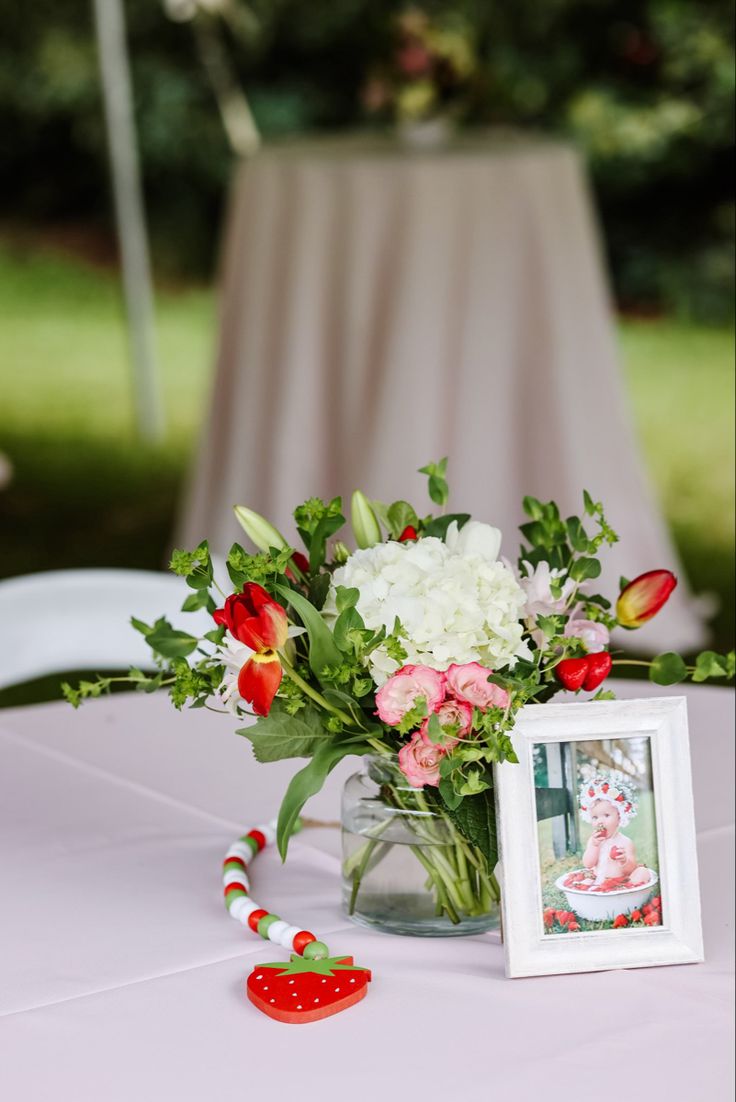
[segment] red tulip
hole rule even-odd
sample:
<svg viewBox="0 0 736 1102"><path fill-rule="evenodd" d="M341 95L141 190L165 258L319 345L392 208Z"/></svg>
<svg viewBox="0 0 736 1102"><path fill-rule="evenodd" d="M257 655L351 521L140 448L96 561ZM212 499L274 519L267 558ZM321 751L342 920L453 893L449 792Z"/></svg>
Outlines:
<svg viewBox="0 0 736 1102"><path fill-rule="evenodd" d="M288 621L285 611L260 585L251 582L245 585L242 593L230 595L226 600L225 607L214 612L213 617L217 624L224 624L234 637L255 651L259 652L268 649L280 649L286 642L288 635Z"/></svg>
<svg viewBox="0 0 736 1102"><path fill-rule="evenodd" d="M267 716L282 679L281 663L277 651L285 645L288 637L288 621L284 609L260 586L255 583L246 583L242 593L229 596L226 600L224 608L212 613L216 623L224 625L233 636L255 652L240 670L238 678L238 692L245 702L251 703L257 715Z"/></svg>
<svg viewBox="0 0 736 1102"><path fill-rule="evenodd" d="M616 607L617 620L621 626L632 629L637 628L650 619L662 608L677 585L677 579L669 570L656 570L642 574L628 584L619 595Z"/></svg>

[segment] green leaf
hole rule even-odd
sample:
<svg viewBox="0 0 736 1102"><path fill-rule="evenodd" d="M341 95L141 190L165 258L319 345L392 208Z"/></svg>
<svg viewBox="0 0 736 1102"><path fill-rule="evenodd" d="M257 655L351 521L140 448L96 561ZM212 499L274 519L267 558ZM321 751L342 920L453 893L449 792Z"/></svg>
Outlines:
<svg viewBox="0 0 736 1102"><path fill-rule="evenodd" d="M434 744L440 744L444 739L445 735L437 713L432 713L428 721L426 733L430 741Z"/></svg>
<svg viewBox="0 0 736 1102"><path fill-rule="evenodd" d="M413 507L405 501L396 501L390 505L387 511L387 517L390 534L397 539L408 525L417 529L419 522L417 515Z"/></svg>
<svg viewBox="0 0 736 1102"><path fill-rule="evenodd" d="M695 669L692 678L693 682L702 682L711 678L728 677L728 658L711 651L703 651L696 657Z"/></svg>
<svg viewBox="0 0 736 1102"><path fill-rule="evenodd" d="M251 726L239 729L236 733L246 738L251 742L256 760L263 763L295 757L310 757L320 745L333 742L335 738L326 731L321 714L310 705L303 709L296 715L289 715L278 701L274 701L268 716L260 718Z"/></svg>
<svg viewBox="0 0 736 1102"><path fill-rule="evenodd" d="M489 788L475 795L466 796L456 808L447 810L448 816L463 836L483 853L487 861L489 870L493 871L498 860L496 825L493 789Z"/></svg>
<svg viewBox="0 0 736 1102"><path fill-rule="evenodd" d="M580 520L577 516L570 516L566 522L566 526L569 540L571 545L575 551L582 552L588 550L589 540L584 528Z"/></svg>
<svg viewBox="0 0 736 1102"><path fill-rule="evenodd" d="M462 795L455 791L454 787L449 777L444 777L440 780L439 787L439 793L447 808L451 810L457 809L463 799Z"/></svg>
<svg viewBox="0 0 736 1102"><path fill-rule="evenodd" d="M456 521L460 530L470 519L470 514L461 513L459 514L450 514L432 519L423 526L422 536L432 536L444 540L449 526L454 521Z"/></svg>
<svg viewBox="0 0 736 1102"><path fill-rule="evenodd" d="M339 666L342 661L342 656L334 640L333 636L319 612L303 595L285 586L277 584L274 588L296 611L308 633L309 641L309 663L313 673L319 678L326 666Z"/></svg>
<svg viewBox="0 0 736 1102"><path fill-rule="evenodd" d="M355 648L350 633L363 630L365 626L362 618L355 607L349 607L339 615L334 625L333 632L334 642L343 653L350 653Z"/></svg>
<svg viewBox="0 0 736 1102"><path fill-rule="evenodd" d="M358 601L360 594L359 588L351 587L338 586L335 592L336 605L338 613L342 613L355 607Z"/></svg>
<svg viewBox="0 0 736 1102"><path fill-rule="evenodd" d="M574 561L569 571L569 576L578 582L582 582L588 579L593 579L598 577L601 572L601 567L600 563L597 559L586 557L580 557Z"/></svg>
<svg viewBox="0 0 736 1102"><path fill-rule="evenodd" d="M585 510L588 515L594 516L597 511L596 504L587 490L583 490L583 497Z"/></svg>
<svg viewBox="0 0 736 1102"><path fill-rule="evenodd" d="M299 815L304 805L309 798L319 792L332 769L346 756L353 754L361 755L370 751L371 747L366 743L338 743L331 741L318 747L309 763L293 777L288 787L280 808L277 826L277 846L283 861L286 857L289 840L297 825Z"/></svg>
<svg viewBox="0 0 736 1102"><path fill-rule="evenodd" d="M140 621L131 618L131 622L136 629L142 631L149 647L164 658L171 658L184 657L192 652L199 643L199 639L175 628L162 616L150 629Z"/></svg>
<svg viewBox="0 0 736 1102"><path fill-rule="evenodd" d="M630 583L629 579L622 575L619 579L619 588L622 592Z"/></svg>
<svg viewBox="0 0 736 1102"><path fill-rule="evenodd" d="M208 589L204 588L196 591L187 597L181 606L181 610L188 612L195 611L207 606L210 599Z"/></svg>
<svg viewBox="0 0 736 1102"><path fill-rule="evenodd" d="M419 469L419 473L427 474L428 478L428 490L431 500L436 504L443 506L446 504L449 496L449 488L446 478L446 474L448 459L445 457L437 463L430 463Z"/></svg>
<svg viewBox="0 0 736 1102"><path fill-rule="evenodd" d="M310 572L314 573L324 564L326 553L326 540L338 531L345 523L345 517L341 514L336 515L327 515L320 520L312 536L309 555Z"/></svg>
<svg viewBox="0 0 736 1102"><path fill-rule="evenodd" d="M649 675L651 680L657 684L666 685L675 684L685 679L687 675L687 667L681 656L674 652L666 652L657 656L651 663Z"/></svg>
<svg viewBox="0 0 736 1102"><path fill-rule="evenodd" d="M308 598L311 604L319 611L323 608L331 582L331 575L328 573L320 573L311 577L309 585Z"/></svg>
<svg viewBox="0 0 736 1102"><path fill-rule="evenodd" d="M525 496L523 499L522 505L524 512L534 520L541 520L543 516L542 504L535 498L531 496Z"/></svg>

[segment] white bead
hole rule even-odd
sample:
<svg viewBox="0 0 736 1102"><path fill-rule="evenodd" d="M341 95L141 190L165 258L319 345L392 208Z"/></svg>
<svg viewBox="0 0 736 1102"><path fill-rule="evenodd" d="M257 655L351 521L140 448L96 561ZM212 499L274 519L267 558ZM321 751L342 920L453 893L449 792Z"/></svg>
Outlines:
<svg viewBox="0 0 736 1102"><path fill-rule="evenodd" d="M278 920L269 926L267 933L268 935L268 939L280 945L280 937L288 927L289 924L283 920Z"/></svg>
<svg viewBox="0 0 736 1102"><path fill-rule="evenodd" d="M259 905L247 897L237 897L228 909L231 916L241 922L246 923L249 915L254 911L260 909Z"/></svg>
<svg viewBox="0 0 736 1102"><path fill-rule="evenodd" d="M226 870L223 874L223 885L226 886L232 883L241 883L245 885L247 891L249 888L249 880L244 870Z"/></svg>
<svg viewBox="0 0 736 1102"><path fill-rule="evenodd" d="M295 926L287 926L279 938L278 943L284 948L292 952L294 948L294 937L301 931L301 927Z"/></svg>
<svg viewBox="0 0 736 1102"><path fill-rule="evenodd" d="M253 851L249 845L241 841L235 841L229 848L226 855L226 859L233 857L240 857L247 865L253 855Z"/></svg>
<svg viewBox="0 0 736 1102"><path fill-rule="evenodd" d="M271 823L261 825L257 828L264 836L268 845L272 845L276 839L276 835L275 822L269 822Z"/></svg>

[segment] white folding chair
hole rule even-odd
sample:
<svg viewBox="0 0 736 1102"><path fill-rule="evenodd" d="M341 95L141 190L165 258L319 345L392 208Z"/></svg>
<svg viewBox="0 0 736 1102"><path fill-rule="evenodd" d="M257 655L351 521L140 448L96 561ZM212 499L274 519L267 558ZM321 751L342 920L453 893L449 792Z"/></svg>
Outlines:
<svg viewBox="0 0 736 1102"><path fill-rule="evenodd" d="M192 591L182 578L161 572L121 569L80 569L43 572L0 581L0 690L46 674L76 670L116 670L134 666L147 670L155 668L150 651L143 637L130 624L131 615L149 624L163 615L177 628L198 636L215 627L213 620L204 609L189 614L180 611L183 601Z"/></svg>

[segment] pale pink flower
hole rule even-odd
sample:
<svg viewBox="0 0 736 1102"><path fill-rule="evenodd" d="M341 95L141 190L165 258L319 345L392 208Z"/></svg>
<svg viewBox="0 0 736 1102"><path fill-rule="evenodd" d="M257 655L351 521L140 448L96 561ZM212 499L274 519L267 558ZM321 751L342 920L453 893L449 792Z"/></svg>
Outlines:
<svg viewBox="0 0 736 1102"><path fill-rule="evenodd" d="M445 699L445 674L423 665L406 665L400 669L383 684L376 694L377 713L382 721L391 726L398 725L407 713L412 709L419 699L423 698L426 702L428 715Z"/></svg>
<svg viewBox="0 0 736 1102"><path fill-rule="evenodd" d="M428 734L429 716L424 720L420 728L420 734L426 745L437 745L446 750L450 749L457 744L458 740L465 737L471 731L473 718L473 710L471 704L455 699L449 698L433 710L442 727L455 727L455 734L443 733L442 741L438 743L432 743Z"/></svg>
<svg viewBox="0 0 736 1102"><path fill-rule="evenodd" d="M551 569L548 562L542 561L534 567L524 560L523 564L527 575L519 577L519 583L526 596L525 617L535 620L538 615L550 615L564 611L576 591L576 583L567 576L567 571L562 569ZM554 580L560 587L560 595L555 597L550 586Z"/></svg>
<svg viewBox="0 0 736 1102"><path fill-rule="evenodd" d="M415 732L410 740L399 752L399 766L412 787L419 788L428 785L438 787L440 778L440 762L445 752L442 747L425 743L419 732Z"/></svg>
<svg viewBox="0 0 736 1102"><path fill-rule="evenodd" d="M604 624L579 617L580 606L576 606L572 611L570 618L565 626L563 634L566 637L575 637L581 640L586 651L590 653L599 653L607 648L610 637L609 631Z"/></svg>
<svg viewBox="0 0 736 1102"><path fill-rule="evenodd" d="M488 677L493 671L484 667L476 661L462 665L452 664L447 671L447 687L455 698L483 710L493 707L506 708L509 702L509 695L506 690L487 681Z"/></svg>

